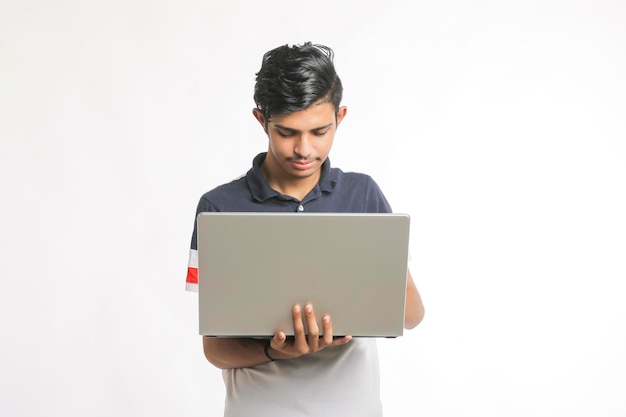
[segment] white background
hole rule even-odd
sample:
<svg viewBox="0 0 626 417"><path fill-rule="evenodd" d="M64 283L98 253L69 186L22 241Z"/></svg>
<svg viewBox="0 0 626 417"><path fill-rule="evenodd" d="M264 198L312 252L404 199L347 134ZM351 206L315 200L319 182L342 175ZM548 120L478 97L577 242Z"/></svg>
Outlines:
<svg viewBox="0 0 626 417"><path fill-rule="evenodd" d="M22 1L0 0L0 414L10 416L221 416L224 392L220 373L202 358L194 295L183 290L195 206L202 193L247 171L255 154L266 149L266 139L251 113L254 77L264 52L279 45L311 41L333 46L349 112L337 135L330 161L345 170L366 172L376 179L396 211L412 215L412 270L428 311L424 322L399 340L381 341L382 391L388 416L626 416L626 260L626 3L619 1L316 1L202 1L198 0Z"/></svg>

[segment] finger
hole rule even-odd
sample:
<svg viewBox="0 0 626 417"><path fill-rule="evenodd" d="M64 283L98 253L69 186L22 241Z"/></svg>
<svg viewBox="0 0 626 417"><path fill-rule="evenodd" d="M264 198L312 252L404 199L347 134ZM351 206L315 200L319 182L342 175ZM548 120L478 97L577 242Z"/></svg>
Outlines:
<svg viewBox="0 0 626 417"><path fill-rule="evenodd" d="M319 348L319 327L317 323L312 304L307 304L305 307L305 314L307 322L308 332L308 342L309 348L313 351L317 351Z"/></svg>
<svg viewBox="0 0 626 417"><path fill-rule="evenodd" d="M347 335L342 338L337 339L333 341L333 345L340 345L345 344L351 341L352 340L352 336L351 335Z"/></svg>
<svg viewBox="0 0 626 417"><path fill-rule="evenodd" d="M280 350L284 349L287 345L287 339L285 333L281 331L278 331L270 341L270 347L275 350Z"/></svg>
<svg viewBox="0 0 626 417"><path fill-rule="evenodd" d="M326 346L332 345L334 340L333 339L332 323L329 315L324 315L322 319L323 333L323 345Z"/></svg>
<svg viewBox="0 0 626 417"><path fill-rule="evenodd" d="M294 345L300 353L305 353L308 348L304 327L304 323L302 317L301 307L299 305L295 305L293 309L293 317L294 339Z"/></svg>

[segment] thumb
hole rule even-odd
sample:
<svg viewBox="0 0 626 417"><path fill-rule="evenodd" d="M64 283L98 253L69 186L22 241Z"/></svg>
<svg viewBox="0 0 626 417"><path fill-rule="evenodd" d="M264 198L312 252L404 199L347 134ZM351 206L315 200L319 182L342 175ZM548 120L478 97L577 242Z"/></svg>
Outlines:
<svg viewBox="0 0 626 417"><path fill-rule="evenodd" d="M285 347L286 343L286 336L284 332L280 331L275 334L270 343L270 347L276 350L281 350Z"/></svg>

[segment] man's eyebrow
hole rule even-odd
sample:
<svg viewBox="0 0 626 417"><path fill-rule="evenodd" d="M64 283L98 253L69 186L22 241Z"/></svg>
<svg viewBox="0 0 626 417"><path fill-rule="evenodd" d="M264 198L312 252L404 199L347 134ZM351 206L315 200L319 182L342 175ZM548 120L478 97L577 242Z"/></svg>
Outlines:
<svg viewBox="0 0 626 417"><path fill-rule="evenodd" d="M298 130L278 124L274 123L275 127L279 129L291 132L298 132ZM334 123L329 123L329 124L311 129L313 131L317 131L325 129L330 127L333 126Z"/></svg>
<svg viewBox="0 0 626 417"><path fill-rule="evenodd" d="M326 129L334 125L334 122L323 126L312 129L313 130L315 131L320 130Z"/></svg>
<svg viewBox="0 0 626 417"><path fill-rule="evenodd" d="M279 124L274 124L276 128L287 131L292 132L297 132L297 130L292 128L287 127Z"/></svg>

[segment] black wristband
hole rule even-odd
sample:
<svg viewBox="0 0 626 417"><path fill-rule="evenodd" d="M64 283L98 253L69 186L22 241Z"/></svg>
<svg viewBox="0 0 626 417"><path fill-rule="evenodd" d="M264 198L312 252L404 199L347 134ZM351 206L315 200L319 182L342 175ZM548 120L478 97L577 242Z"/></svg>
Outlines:
<svg viewBox="0 0 626 417"><path fill-rule="evenodd" d="M275 361L275 359L270 356L269 351L271 340L268 340L264 347L264 353L267 358L271 361Z"/></svg>

